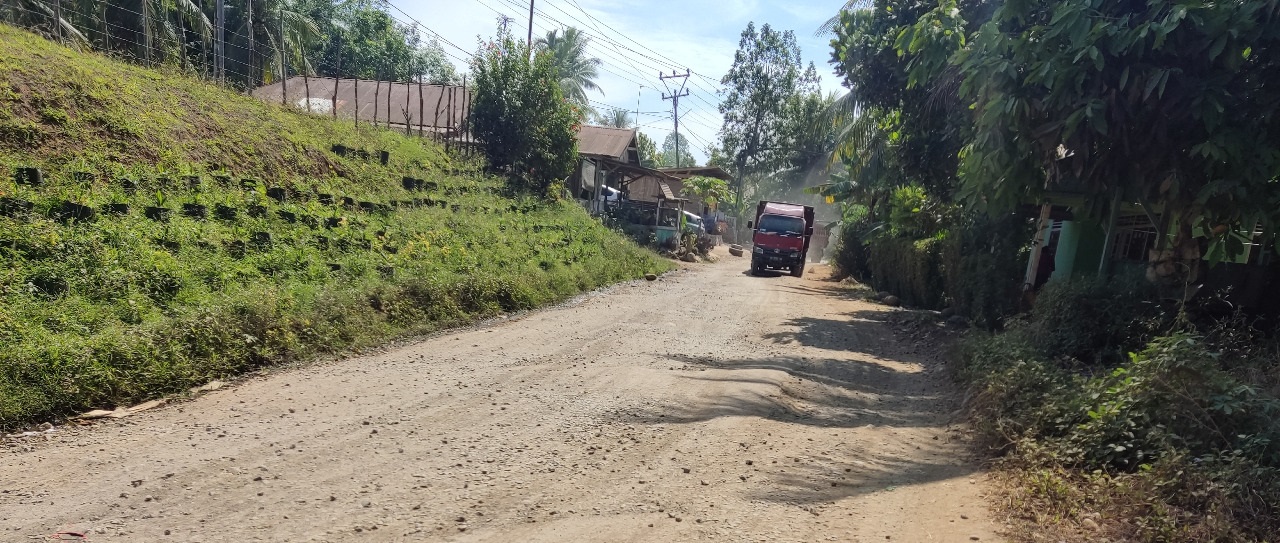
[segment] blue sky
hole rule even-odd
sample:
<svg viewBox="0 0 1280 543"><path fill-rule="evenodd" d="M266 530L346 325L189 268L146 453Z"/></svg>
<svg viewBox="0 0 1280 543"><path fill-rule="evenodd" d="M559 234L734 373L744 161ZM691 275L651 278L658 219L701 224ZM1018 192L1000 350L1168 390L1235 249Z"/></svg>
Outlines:
<svg viewBox="0 0 1280 543"><path fill-rule="evenodd" d="M598 110L616 106L634 112L639 108L641 130L660 144L672 130L671 102L662 100L665 89L658 73L693 71L686 88L691 95L680 100L680 133L693 144L695 157L705 161L705 145L714 143L722 119L717 111L719 80L730 68L742 30L753 20L758 27L766 23L779 30L793 30L806 63L812 60L822 77L822 87L829 92L842 90L829 65L829 36L815 36L814 31L843 5L843 0L818 0L791 2L767 2L752 0L535 0L534 37L561 26L574 26L594 37L588 51L604 63L597 82L605 93L590 96ZM406 23L419 22L441 37L441 44L463 71L468 55L476 51L478 39L493 36L500 14L510 17L513 35L525 36L529 18L528 3L522 0L392 0L391 14Z"/></svg>

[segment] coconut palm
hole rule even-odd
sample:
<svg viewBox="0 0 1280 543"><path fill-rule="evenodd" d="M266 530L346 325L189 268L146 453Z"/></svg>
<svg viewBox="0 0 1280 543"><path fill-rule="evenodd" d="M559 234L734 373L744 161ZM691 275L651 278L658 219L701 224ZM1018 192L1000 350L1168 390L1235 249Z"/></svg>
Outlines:
<svg viewBox="0 0 1280 543"><path fill-rule="evenodd" d="M598 75L598 68L603 64L599 58L589 57L586 48L591 38L572 26L561 31L552 29L543 37L539 37L536 44L538 48L551 54L560 78L560 84L565 97L586 112L595 111L589 106L588 91L595 91L604 94L594 81Z"/></svg>
<svg viewBox="0 0 1280 543"><path fill-rule="evenodd" d="M18 1L0 3L0 21L22 26L52 38L58 37L73 46L89 45L89 40L75 24L74 13L69 10L63 11L62 6L47 0L16 0Z"/></svg>
<svg viewBox="0 0 1280 543"><path fill-rule="evenodd" d="M618 128L629 128L633 125L631 114L624 109L610 109L599 115L594 120L595 124L602 126L606 126Z"/></svg>
<svg viewBox="0 0 1280 543"><path fill-rule="evenodd" d="M839 13L845 11L870 11L873 7L873 3L869 0L846 0L845 4L838 10L837 15L824 22L814 33L815 37L820 37L825 35L834 33L836 27L839 23L840 16Z"/></svg>
<svg viewBox="0 0 1280 543"><path fill-rule="evenodd" d="M271 67L264 67L263 72L272 74L277 78L282 78L286 75L279 71L281 66L285 66L288 72L310 75L315 73L314 68L306 57L306 52L321 39L321 32L317 24L306 15L284 6L272 6L276 9L266 9L259 20L267 39L265 45L269 48L265 53L270 57ZM283 27L283 43L279 33ZM264 7L270 4L263 2ZM287 6L288 2L280 2Z"/></svg>
<svg viewBox="0 0 1280 543"><path fill-rule="evenodd" d="M139 19L136 24L142 29L144 41L144 57L150 59L153 51L160 57L158 60L173 58L185 62L188 53L186 49L186 33L189 31L197 34L206 46L211 42L213 26L200 7L192 0L144 0L141 4L141 13L136 14Z"/></svg>

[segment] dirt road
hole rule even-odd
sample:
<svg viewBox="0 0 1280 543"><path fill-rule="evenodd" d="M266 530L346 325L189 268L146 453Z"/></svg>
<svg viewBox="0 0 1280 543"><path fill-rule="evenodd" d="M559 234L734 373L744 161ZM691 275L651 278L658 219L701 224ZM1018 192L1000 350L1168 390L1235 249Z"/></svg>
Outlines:
<svg viewBox="0 0 1280 543"><path fill-rule="evenodd" d="M747 276L743 259L728 258L715 265L696 265L658 280L623 285L556 308L419 341L386 352L276 372L145 413L84 428L61 427L46 438L8 439L0 450L0 541L42 540L59 531L85 532L94 542L405 541L998 541L982 495L985 481L971 461L962 434L947 423L955 406L945 374L924 348L900 342L882 321L889 309L848 297L817 268L805 278Z"/></svg>

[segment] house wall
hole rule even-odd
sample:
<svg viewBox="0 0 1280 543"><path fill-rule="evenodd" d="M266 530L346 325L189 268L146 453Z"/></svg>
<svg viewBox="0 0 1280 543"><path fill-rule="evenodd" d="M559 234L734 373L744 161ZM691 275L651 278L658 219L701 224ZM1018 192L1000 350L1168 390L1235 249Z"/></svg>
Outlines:
<svg viewBox="0 0 1280 543"><path fill-rule="evenodd" d="M628 184L629 197L634 200L652 202L656 202L661 191L658 183L658 179L651 177L643 177ZM674 195L679 195L683 187L681 181L676 179L669 179L667 183Z"/></svg>
<svg viewBox="0 0 1280 543"><path fill-rule="evenodd" d="M1100 225L1087 221L1061 221L1057 236L1053 272L1050 276L1050 280L1060 280L1075 277L1096 277L1105 242L1105 232Z"/></svg>

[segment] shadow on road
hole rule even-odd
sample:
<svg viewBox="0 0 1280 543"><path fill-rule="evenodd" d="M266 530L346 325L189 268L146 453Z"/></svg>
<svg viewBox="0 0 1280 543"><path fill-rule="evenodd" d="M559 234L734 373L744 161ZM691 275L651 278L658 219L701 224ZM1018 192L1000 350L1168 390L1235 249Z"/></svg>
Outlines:
<svg viewBox="0 0 1280 543"><path fill-rule="evenodd" d="M721 359L675 355L668 358L686 364L684 369L697 372L679 378L705 382L705 395L644 410L615 414L617 422L641 424L693 424L725 417L753 417L775 422L830 430L834 433L817 446L812 442L786 445L816 447L805 454L760 466L758 476L768 478L768 484L750 487L754 499L791 503L823 503L898 486L913 485L961 477L975 471L947 441L953 436L947 432L956 400L931 372L897 369L874 361L806 357L777 357L742 359ZM902 369L911 364L893 364ZM719 382L736 386L716 386Z"/></svg>
<svg viewBox="0 0 1280 543"><path fill-rule="evenodd" d="M699 397L683 403L668 404L645 411L632 411L620 415L624 421L640 423L697 423L723 417L757 417L787 423L820 427L851 428L871 425L909 428L945 425L953 398L944 394L931 375L918 371L902 371L871 361L789 357L775 357L755 359L721 360L673 355L669 359L687 364L685 369L700 372L680 378L711 383L729 383L761 386L749 387L724 387L706 386L706 391L727 388L740 392L730 395L712 395ZM702 375L702 369L719 371Z"/></svg>
<svg viewBox="0 0 1280 543"><path fill-rule="evenodd" d="M776 344L794 344L821 349L845 352L866 352L879 355L882 351L896 351L891 329L885 324L889 311L859 311L854 313L847 314L847 318L796 317L786 321L780 327L784 330L763 335L763 339Z"/></svg>
<svg viewBox="0 0 1280 543"><path fill-rule="evenodd" d="M751 277L771 278L776 277L780 277L786 275L788 275L783 272L775 270L763 270L758 274L752 273L751 269L747 269L742 272L743 275Z"/></svg>
<svg viewBox="0 0 1280 543"><path fill-rule="evenodd" d="M862 309L831 318L797 317L782 324L783 331L763 336L769 343L823 349L817 356L798 355L738 357L667 355L668 359L684 364L680 378L705 382L702 395L668 402L648 409L617 414L619 422L645 424L680 424L705 422L724 417L753 417L780 423L832 429L821 441L827 445L793 444L814 447L808 457L770 463L757 469L770 483L751 487L754 499L782 502L818 504L906 485L914 485L962 477L977 470L964 460L966 448L948 444L952 413L958 403L938 361L925 350L895 337L889 319L894 310ZM787 286L799 290L825 290Z"/></svg>

